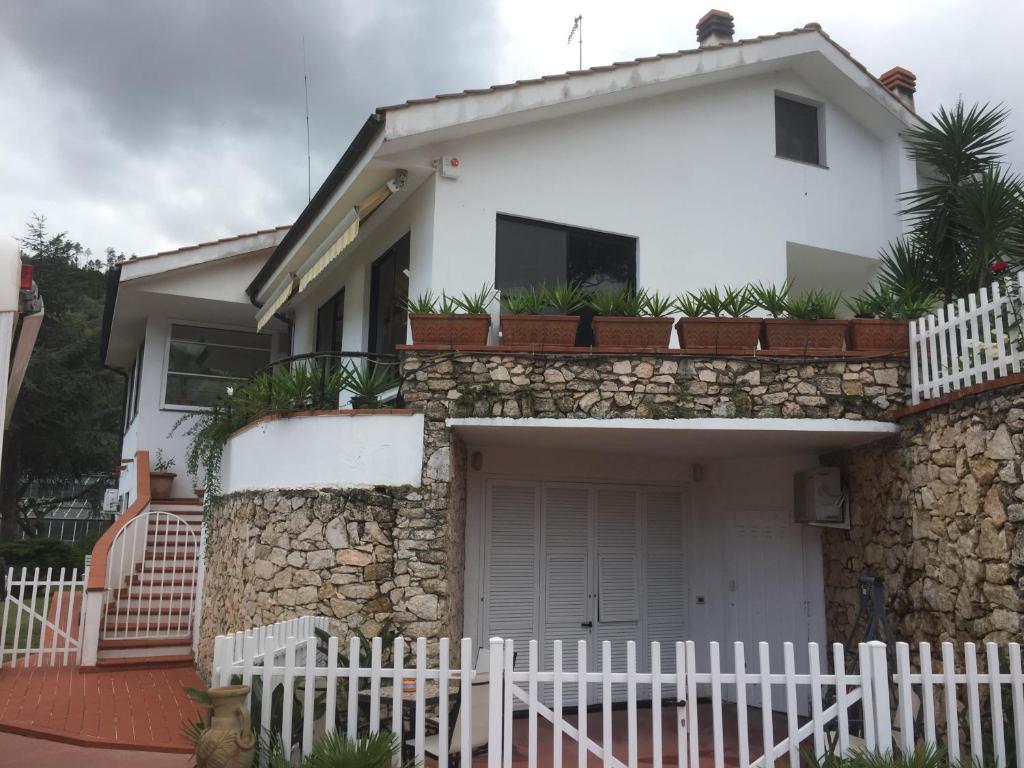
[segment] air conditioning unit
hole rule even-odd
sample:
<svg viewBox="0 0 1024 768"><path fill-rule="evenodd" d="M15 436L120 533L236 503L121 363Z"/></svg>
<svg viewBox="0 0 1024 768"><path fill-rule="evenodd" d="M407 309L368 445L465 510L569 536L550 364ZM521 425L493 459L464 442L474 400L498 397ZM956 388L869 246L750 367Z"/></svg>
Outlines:
<svg viewBox="0 0 1024 768"><path fill-rule="evenodd" d="M850 526L848 497L841 484L840 470L836 467L823 467L800 472L794 474L794 522L820 526L846 528Z"/></svg>
<svg viewBox="0 0 1024 768"><path fill-rule="evenodd" d="M109 488L104 490L104 495L102 507L103 512L109 514L114 514L118 511L119 505L119 501L118 490L115 488Z"/></svg>

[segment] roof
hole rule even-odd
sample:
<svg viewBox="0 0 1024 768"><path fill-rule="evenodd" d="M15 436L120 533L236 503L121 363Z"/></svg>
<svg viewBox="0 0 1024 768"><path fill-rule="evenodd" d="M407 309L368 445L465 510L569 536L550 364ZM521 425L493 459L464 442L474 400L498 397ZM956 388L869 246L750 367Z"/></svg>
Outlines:
<svg viewBox="0 0 1024 768"><path fill-rule="evenodd" d="M460 99L544 83L634 67L645 63L678 58L702 53L710 50L743 46L796 35L816 33L826 40L857 67L884 88L884 84L874 75L846 49L837 43L814 21L803 27L755 37L666 53L577 70L530 79L518 80L512 83L498 84L479 89L470 89L459 92L440 94L428 98L411 99L401 103L376 108L376 113L381 115L419 105L454 99ZM893 99L899 100L897 96L889 91Z"/></svg>
<svg viewBox="0 0 1024 768"><path fill-rule="evenodd" d="M126 260L127 262L151 259L210 246L222 244L238 240L261 235L275 233L280 231L289 229L291 225L283 225L279 226L231 236L211 241L202 242L143 256L134 256Z"/></svg>
<svg viewBox="0 0 1024 768"><path fill-rule="evenodd" d="M508 83L415 99L392 105L379 107L370 116L344 154L248 287L247 292L254 303L259 292L326 207L336 188L346 180L366 150L384 129L387 115L416 106L452 100L468 99L505 91L589 76L638 66L647 63L696 55L719 49L741 47L794 36L817 34L887 93L902 109L907 110L906 105L846 49L837 43L815 22L810 22L803 27L755 37L708 45L577 70Z"/></svg>

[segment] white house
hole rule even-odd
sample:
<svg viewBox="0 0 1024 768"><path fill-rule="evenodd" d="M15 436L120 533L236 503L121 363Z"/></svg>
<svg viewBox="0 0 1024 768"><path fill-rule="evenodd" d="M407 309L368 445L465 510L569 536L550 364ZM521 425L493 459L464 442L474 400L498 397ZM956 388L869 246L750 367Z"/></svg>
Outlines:
<svg viewBox="0 0 1024 768"><path fill-rule="evenodd" d="M138 450L162 449L182 466L183 444L167 435L177 418L277 358L320 352L401 354L403 409L363 416L346 408L257 422L228 440L221 479L223 495L208 506L201 654L216 634L311 611L372 634L390 617L410 634L557 639L827 640L843 629L851 597L841 576L828 577L823 529L794 521L794 476L897 433L896 412L906 402L905 360L842 353L818 359L682 354L676 349L605 353L582 346L551 352L502 351L496 305L488 345L470 349L427 349L410 339L403 301L422 292L457 294L491 284L504 291L539 283L630 284L671 294L717 285L764 281L856 293L874 276L879 248L901 233L898 196L918 185L901 133L915 122L912 74L898 69L876 78L815 25L749 40L732 40L732 16L714 11L699 21L698 48L376 109L292 227L126 262L112 291L107 363L135 372L126 416L124 493L138 485L129 462ZM175 495L190 495L186 477L178 475Z"/></svg>

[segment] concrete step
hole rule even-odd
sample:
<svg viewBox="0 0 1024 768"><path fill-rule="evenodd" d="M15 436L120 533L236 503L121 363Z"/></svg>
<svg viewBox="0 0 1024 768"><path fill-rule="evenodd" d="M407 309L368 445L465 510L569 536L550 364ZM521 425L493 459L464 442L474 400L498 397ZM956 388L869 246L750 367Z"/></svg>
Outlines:
<svg viewBox="0 0 1024 768"><path fill-rule="evenodd" d="M194 657L191 653L183 654L168 653L143 656L120 656L98 657L96 666L91 668L87 667L81 668L83 672L97 671L117 671L146 670L194 665ZM178 649L168 648L168 651Z"/></svg>
<svg viewBox="0 0 1024 768"><path fill-rule="evenodd" d="M98 642L98 659L102 660L115 659L143 660L161 657L178 658L186 656L191 660L191 649L192 641L188 636L173 637L116 639L103 639Z"/></svg>

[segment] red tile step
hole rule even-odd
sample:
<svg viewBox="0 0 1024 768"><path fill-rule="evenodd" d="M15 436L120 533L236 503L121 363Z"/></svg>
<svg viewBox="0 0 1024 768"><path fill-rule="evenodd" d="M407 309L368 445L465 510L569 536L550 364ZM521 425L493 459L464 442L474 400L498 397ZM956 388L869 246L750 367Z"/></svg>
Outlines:
<svg viewBox="0 0 1024 768"><path fill-rule="evenodd" d="M146 656L133 656L102 658L98 659L95 667L82 669L86 672L92 671L129 670L150 669L164 667L175 667L185 664L189 664L195 662L192 653L187 654Z"/></svg>

